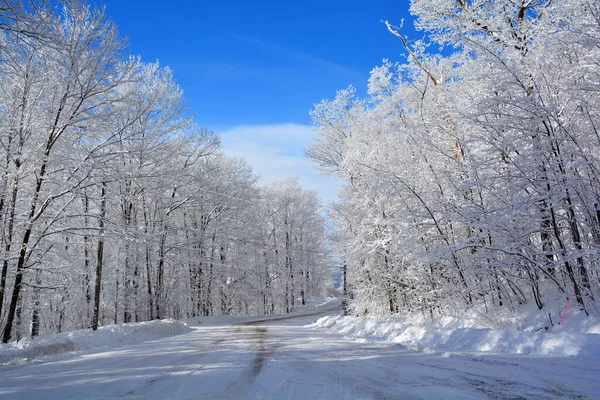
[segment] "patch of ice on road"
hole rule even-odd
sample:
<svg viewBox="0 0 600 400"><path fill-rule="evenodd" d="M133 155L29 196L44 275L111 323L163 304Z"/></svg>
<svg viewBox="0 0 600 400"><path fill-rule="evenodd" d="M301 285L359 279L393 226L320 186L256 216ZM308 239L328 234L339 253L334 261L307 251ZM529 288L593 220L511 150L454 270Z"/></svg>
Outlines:
<svg viewBox="0 0 600 400"><path fill-rule="evenodd" d="M424 325L419 326L408 323L401 323L388 320L369 317L333 316L320 318L309 327L325 328L355 339L369 339L382 340L400 344L410 348L428 352L433 351L443 351L480 352L502 354L524 354L540 356L555 356L559 357L572 356L589 359L600 359L600 335L591 333L514 331L498 329L457 328L440 328Z"/></svg>
<svg viewBox="0 0 600 400"><path fill-rule="evenodd" d="M26 338L14 343L0 344L0 365L22 364L32 360L67 352L120 347L120 346L154 340L185 333L190 332L191 328L185 323L169 319L165 320L113 325L103 326L96 331L82 330L53 334L48 334L33 338Z"/></svg>

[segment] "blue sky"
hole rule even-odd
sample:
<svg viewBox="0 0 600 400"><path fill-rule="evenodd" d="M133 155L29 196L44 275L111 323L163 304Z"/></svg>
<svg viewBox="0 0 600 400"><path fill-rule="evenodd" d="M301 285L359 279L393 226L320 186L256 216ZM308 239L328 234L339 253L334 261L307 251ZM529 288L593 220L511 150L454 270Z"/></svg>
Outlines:
<svg viewBox="0 0 600 400"><path fill-rule="evenodd" d="M364 94L370 70L386 58L395 61L405 60L398 40L388 33L380 20L387 19L396 24L405 19L404 32L415 39L421 36L414 32L408 11L408 1L307 1L297 2L275 1L214 1L172 0L168 2L153 0L95 0L96 4L105 5L108 17L118 25L121 34L128 37L132 52L149 62L157 61L172 69L193 111L198 124L221 133L224 150L230 154L244 156L265 182L291 174L299 174L301 183L318 191L325 201L333 200L339 183L332 179L320 177L303 156L303 149L309 145L312 135L309 112L321 99L334 97L336 91L351 85Z"/></svg>

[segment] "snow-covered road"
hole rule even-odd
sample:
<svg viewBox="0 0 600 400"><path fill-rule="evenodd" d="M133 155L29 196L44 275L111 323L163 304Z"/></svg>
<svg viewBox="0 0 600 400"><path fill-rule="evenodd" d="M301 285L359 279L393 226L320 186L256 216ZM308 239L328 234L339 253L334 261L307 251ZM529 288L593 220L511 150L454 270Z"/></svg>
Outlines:
<svg viewBox="0 0 600 400"><path fill-rule="evenodd" d="M304 327L322 314L339 312L337 304L330 304L303 315L237 324L199 324L193 327L193 332L164 339L107 351L75 355L36 365L14 367L0 371L0 398L15 399L119 398L134 399L264 399L367 399L456 398L463 399L500 398L505 399L600 398L600 363L588 362L581 366L579 359L520 356L487 356L428 354L410 351L401 346L382 342L361 342L319 329Z"/></svg>

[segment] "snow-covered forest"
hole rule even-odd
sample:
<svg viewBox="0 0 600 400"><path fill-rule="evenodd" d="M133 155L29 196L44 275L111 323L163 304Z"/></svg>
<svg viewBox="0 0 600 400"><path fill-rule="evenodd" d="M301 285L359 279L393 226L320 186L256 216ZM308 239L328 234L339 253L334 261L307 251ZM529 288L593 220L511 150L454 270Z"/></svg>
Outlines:
<svg viewBox="0 0 600 400"><path fill-rule="evenodd" d="M97 10L77 0L56 2L4 0L0 1L0 218L1 240L0 323L3 342L44 333L93 328L107 324L204 315L265 314L290 311L310 297L321 296L330 281L325 243L325 222L316 193L302 188L294 177L259 187L255 174L245 161L227 156L219 149L219 136L196 125L170 69L131 55L117 28Z"/></svg>
<svg viewBox="0 0 600 400"><path fill-rule="evenodd" d="M567 301L586 315L600 316L595 302L600 294L600 6L593 0L413 0L410 6L424 39L407 38L401 23L382 22L407 59L402 63L385 62L372 71L364 98L351 87L316 105L311 114L318 135L306 153L321 170L346 182L328 213L332 229L327 233L324 209L315 192L301 187L296 177L261 185L247 161L224 155L217 134L197 125L171 70L133 55L116 27L101 11L79 0L37 1L0 0L0 261L0 328L3 342L40 334L90 328L116 323L201 316L290 312L308 299L323 295L330 282L329 240L344 266L344 292L355 315L392 314L423 315L431 321L475 312L490 324L533 306L546 326L556 325Z"/></svg>
<svg viewBox="0 0 600 400"><path fill-rule="evenodd" d="M339 399L428 398L459 399L598 399L600 375L600 4L599 0L425 0L395 1L213 2L138 0L0 0L0 398Z"/></svg>
<svg viewBox="0 0 600 400"><path fill-rule="evenodd" d="M600 314L595 303L600 294L600 4L592 0L412 0L410 8L425 39L406 38L400 23L386 22L381 26L398 39L398 46L407 56L405 63L385 62L371 72L367 97L358 97L352 87L338 92L334 100L323 100L311 113L320 134L307 153L323 170L346 181L331 215L336 221L334 244L345 265L351 307L356 314L423 313L431 322L448 315L460 316L474 310L492 320L510 317L515 311L534 306L546 319L546 326L555 325L567 299L572 298L571 306L591 316Z"/></svg>

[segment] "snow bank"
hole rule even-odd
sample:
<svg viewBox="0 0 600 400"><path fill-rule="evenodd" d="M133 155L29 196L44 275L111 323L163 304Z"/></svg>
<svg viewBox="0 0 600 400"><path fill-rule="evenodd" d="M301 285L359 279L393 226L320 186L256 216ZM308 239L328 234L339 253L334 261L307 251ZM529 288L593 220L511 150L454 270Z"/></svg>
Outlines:
<svg viewBox="0 0 600 400"><path fill-rule="evenodd" d="M97 331L81 330L55 334L48 334L33 338L23 339L16 343L0 344L0 365L20 364L48 356L67 352L106 348L111 348L158 339L189 332L193 329L183 322L172 320L157 321L112 325L101 327Z"/></svg>
<svg viewBox="0 0 600 400"><path fill-rule="evenodd" d="M600 335L592 333L587 334L567 332L530 332L493 329L459 328L437 328L425 325L416 325L366 317L352 317L332 316L321 318L309 326L313 327L326 328L353 338L383 340L401 344L415 350L426 351L454 351L483 352L509 354L526 354L540 356L573 356L590 359L600 359Z"/></svg>

